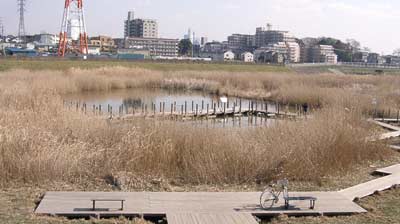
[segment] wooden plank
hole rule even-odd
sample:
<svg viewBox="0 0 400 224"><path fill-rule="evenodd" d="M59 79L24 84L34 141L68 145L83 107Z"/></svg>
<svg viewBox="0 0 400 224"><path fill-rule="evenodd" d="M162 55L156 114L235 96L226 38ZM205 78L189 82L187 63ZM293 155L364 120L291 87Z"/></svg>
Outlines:
<svg viewBox="0 0 400 224"><path fill-rule="evenodd" d="M399 185L400 183L400 173L396 173L398 174L393 174L388 176L376 179L365 183L348 188L341 191L339 192L342 194L347 198L351 200L355 200L357 198L363 198L371 195L378 191L383 191L389 189L395 185Z"/></svg>
<svg viewBox="0 0 400 224"><path fill-rule="evenodd" d="M400 127L392 125L376 120L372 120L372 122L384 128L394 131L400 131Z"/></svg>
<svg viewBox="0 0 400 224"><path fill-rule="evenodd" d="M382 134L379 138L379 140L385 140L398 137L400 136L400 131L395 131L397 132L393 132Z"/></svg>
<svg viewBox="0 0 400 224"><path fill-rule="evenodd" d="M400 164L398 164L388 167L376 170L376 171L374 172L383 174L387 175L396 174L400 174Z"/></svg>
<svg viewBox="0 0 400 224"><path fill-rule="evenodd" d="M321 214L332 215L339 215L359 213L366 211L338 192L291 192L290 196L312 196L318 199L314 210L309 209L309 203L305 201L300 201L291 203L291 207L288 211L284 207L283 199L270 210L261 209L259 205L259 200L260 192L179 192L174 193L126 192L47 192L35 212L37 214L53 214L70 217L99 215L113 215L117 216L124 215L128 216L139 215L165 215L169 213L227 213L238 212L256 215L262 215L272 216L281 214L296 215L300 214L311 215L317 215ZM90 211L92 198L117 198L126 199L124 211ZM109 202L105 202L100 206L103 208L114 208L116 205Z"/></svg>
<svg viewBox="0 0 400 224"><path fill-rule="evenodd" d="M400 146L394 145L390 145L389 147L394 150L399 151L400 151Z"/></svg>
<svg viewBox="0 0 400 224"><path fill-rule="evenodd" d="M251 214L245 213L231 212L233 213L167 213L166 217L167 217L168 224L259 224Z"/></svg>

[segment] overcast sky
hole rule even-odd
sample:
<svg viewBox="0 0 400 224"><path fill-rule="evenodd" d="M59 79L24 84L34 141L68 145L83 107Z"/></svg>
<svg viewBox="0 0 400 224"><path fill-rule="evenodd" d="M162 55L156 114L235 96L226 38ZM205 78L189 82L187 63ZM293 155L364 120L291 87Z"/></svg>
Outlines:
<svg viewBox="0 0 400 224"><path fill-rule="evenodd" d="M297 37L311 37L330 36L344 40L350 38L358 39L363 46L369 47L376 52L392 53L395 48L400 48L400 0L394 0L246 0L124 0L84 0L87 28L90 36L104 34L119 37L123 37L123 21L127 16L127 11L134 10L137 17L157 19L159 24L159 37L181 38L190 26L197 36L206 36L211 40L225 40L228 35L235 33L254 34L256 26L264 26L268 22L273 24L276 29L288 30ZM64 0L27 0L26 29L28 34L43 32L59 33ZM16 34L18 25L18 17L16 0L0 0L0 14L7 33Z"/></svg>

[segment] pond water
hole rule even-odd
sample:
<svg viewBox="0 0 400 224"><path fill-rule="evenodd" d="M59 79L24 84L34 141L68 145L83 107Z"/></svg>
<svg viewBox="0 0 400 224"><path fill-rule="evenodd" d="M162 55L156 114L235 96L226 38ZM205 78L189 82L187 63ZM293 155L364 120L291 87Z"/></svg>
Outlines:
<svg viewBox="0 0 400 224"><path fill-rule="evenodd" d="M215 106L217 110L223 111L224 107L227 109L235 107L237 111L241 103L242 108L249 108L252 102L254 107L265 110L267 107L269 112L276 112L277 108L274 103L270 103L259 101L252 101L235 97L230 97L226 98L214 95L205 94L201 92L180 92L155 89L131 89L127 90L119 90L108 92L88 92L77 94L67 95L64 99L65 103L71 107L75 107L77 103L81 105L85 104L88 112L95 112L101 110L104 115L112 111L113 115L119 115L130 114L134 112L162 113L163 111L167 113L171 112L184 113L192 113L204 111L208 108L211 112ZM231 117L208 119L185 119L185 122L196 125L215 127L225 127L229 126L238 127L250 127L264 125L270 125L276 121L273 119L266 119L265 117L249 116L244 116L240 117Z"/></svg>

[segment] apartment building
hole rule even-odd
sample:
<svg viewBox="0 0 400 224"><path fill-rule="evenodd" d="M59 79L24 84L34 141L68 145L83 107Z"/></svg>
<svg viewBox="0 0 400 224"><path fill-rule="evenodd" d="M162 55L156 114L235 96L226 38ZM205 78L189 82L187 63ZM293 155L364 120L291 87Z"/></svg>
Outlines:
<svg viewBox="0 0 400 224"><path fill-rule="evenodd" d="M265 46L269 44L281 42L295 42L295 38L291 35L290 35L288 31L271 30L267 30L263 27L258 27L257 29L256 27L255 41L255 45L257 48Z"/></svg>
<svg viewBox="0 0 400 224"><path fill-rule="evenodd" d="M156 20L152 19L141 19L139 18L135 19L134 16L134 12L130 11L132 12L128 12L128 17L124 24L124 28L125 37L130 37L151 38L157 38L158 36L158 24Z"/></svg>
<svg viewBox="0 0 400 224"><path fill-rule="evenodd" d="M114 40L113 41L112 37L104 36L96 36L98 37L94 37L90 38L89 43L90 46L92 47L96 47L100 48L100 51L103 52L113 52L116 47Z"/></svg>
<svg viewBox="0 0 400 224"><path fill-rule="evenodd" d="M236 51L242 53L248 51L252 51L254 50L255 42L255 35L239 34L233 34L230 36L228 36L228 48L231 50Z"/></svg>
<svg viewBox="0 0 400 224"><path fill-rule="evenodd" d="M333 46L329 45L317 45L312 48L312 55L311 53L312 58L312 62L317 63L324 63L337 64L338 58L339 57L335 54Z"/></svg>
<svg viewBox="0 0 400 224"><path fill-rule="evenodd" d="M143 38L134 37L130 38L126 38L125 40L125 44L124 48L131 49L143 50L147 50L150 52L150 56L156 56L177 57L178 55L178 48L179 40L177 39L155 38Z"/></svg>
<svg viewBox="0 0 400 224"><path fill-rule="evenodd" d="M286 44L288 52L288 60L292 63L299 63L300 61L301 52L300 51L300 47L298 43L294 42L286 42Z"/></svg>

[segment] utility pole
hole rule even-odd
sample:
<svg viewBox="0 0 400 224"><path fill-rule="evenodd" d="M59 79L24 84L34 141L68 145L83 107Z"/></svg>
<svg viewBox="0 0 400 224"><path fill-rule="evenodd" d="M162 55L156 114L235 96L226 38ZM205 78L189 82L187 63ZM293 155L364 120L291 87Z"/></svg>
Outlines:
<svg viewBox="0 0 400 224"><path fill-rule="evenodd" d="M18 9L19 15L19 19L18 36L20 40L22 40L23 44L25 42L25 38L26 34L25 29L24 15L26 10L25 8L26 4L26 0L17 0Z"/></svg>
<svg viewBox="0 0 400 224"><path fill-rule="evenodd" d="M2 40L4 37L4 25L3 24L1 16L0 19L0 36Z"/></svg>
<svg viewBox="0 0 400 224"><path fill-rule="evenodd" d="M192 59L194 56L194 48L195 36L195 32L193 32L193 36L192 45Z"/></svg>

